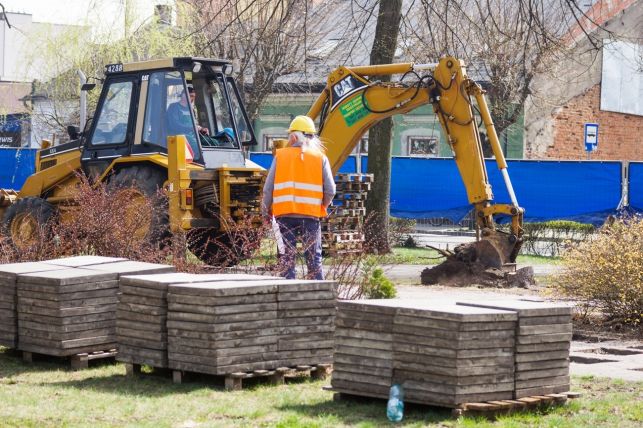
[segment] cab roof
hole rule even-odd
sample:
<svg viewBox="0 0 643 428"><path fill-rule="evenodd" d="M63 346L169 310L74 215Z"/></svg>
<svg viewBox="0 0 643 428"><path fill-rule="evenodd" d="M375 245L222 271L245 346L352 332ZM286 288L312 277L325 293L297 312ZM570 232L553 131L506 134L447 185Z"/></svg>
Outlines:
<svg viewBox="0 0 643 428"><path fill-rule="evenodd" d="M151 70L173 68L191 68L198 63L216 68L222 68L225 66L231 66L232 62L228 60L216 59L197 57L176 57L151 60L119 64L110 64L105 66L106 74L122 73Z"/></svg>

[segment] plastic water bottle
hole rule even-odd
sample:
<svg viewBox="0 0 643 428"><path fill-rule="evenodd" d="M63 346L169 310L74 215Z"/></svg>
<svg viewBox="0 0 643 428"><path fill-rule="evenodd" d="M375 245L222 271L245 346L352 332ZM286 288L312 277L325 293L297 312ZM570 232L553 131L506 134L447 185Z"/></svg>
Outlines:
<svg viewBox="0 0 643 428"><path fill-rule="evenodd" d="M399 384L395 384L390 387L389 399L387 405L387 418L392 422L400 422L403 418L404 407L403 398L403 387Z"/></svg>

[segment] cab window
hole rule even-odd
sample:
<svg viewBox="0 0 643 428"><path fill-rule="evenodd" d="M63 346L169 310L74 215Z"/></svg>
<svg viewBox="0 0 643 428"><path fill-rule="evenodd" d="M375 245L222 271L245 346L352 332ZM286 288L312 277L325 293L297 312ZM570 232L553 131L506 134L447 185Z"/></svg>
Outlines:
<svg viewBox="0 0 643 428"><path fill-rule="evenodd" d="M99 115L91 141L91 145L105 145L120 144L125 143L130 112L133 84L130 80L110 83L101 109Z"/></svg>
<svg viewBox="0 0 643 428"><path fill-rule="evenodd" d="M243 143L247 143L252 141L252 132L240 101L238 93L232 79L230 77L227 81L228 89L228 93L230 97L232 112L239 136L238 136L237 140Z"/></svg>
<svg viewBox="0 0 643 428"><path fill-rule="evenodd" d="M176 71L169 72L156 72L151 74L149 78L148 92L142 140L146 143L167 148L167 137L175 135L185 135L195 156L199 151L198 141L195 129L194 113L180 72Z"/></svg>

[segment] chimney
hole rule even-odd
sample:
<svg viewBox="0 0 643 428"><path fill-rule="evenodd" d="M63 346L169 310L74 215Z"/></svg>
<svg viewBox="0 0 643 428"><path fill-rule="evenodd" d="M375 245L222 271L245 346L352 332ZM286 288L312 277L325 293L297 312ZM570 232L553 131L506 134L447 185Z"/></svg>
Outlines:
<svg viewBox="0 0 643 428"><path fill-rule="evenodd" d="M157 24L171 25L172 19L172 9L170 5L155 5L154 10L154 14Z"/></svg>

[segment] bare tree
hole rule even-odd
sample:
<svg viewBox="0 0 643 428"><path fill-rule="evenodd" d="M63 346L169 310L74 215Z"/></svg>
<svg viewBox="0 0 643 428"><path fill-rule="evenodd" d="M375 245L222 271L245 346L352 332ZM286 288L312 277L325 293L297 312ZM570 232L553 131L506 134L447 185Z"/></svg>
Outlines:
<svg viewBox="0 0 643 428"><path fill-rule="evenodd" d="M309 0L251 0L245 1L205 0L191 0L187 2L192 6L193 32L203 32L207 39L202 49L203 55L226 58L236 61L239 85L252 89L244 94L247 112L252 119L256 118L263 102L283 76L290 76L286 83L304 84L308 81L306 68L308 56L317 50L329 31L320 24L324 19L326 13L333 2L320 3Z"/></svg>
<svg viewBox="0 0 643 428"><path fill-rule="evenodd" d="M371 149L369 153L368 172L374 174L374 180L371 192L366 204L367 212L374 224L372 228L366 229L376 233L367 233L368 248L379 253L385 253L390 252L388 235L388 221L390 202L391 156L392 150L392 135L393 123L391 118L386 118L369 130L369 145ZM402 7L402 0L390 0L380 3L377 17L377 21L370 61L371 65L380 64L385 64L393 62L397 44Z"/></svg>

